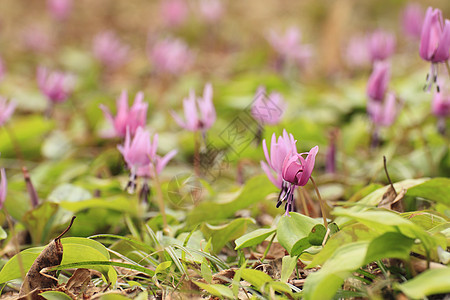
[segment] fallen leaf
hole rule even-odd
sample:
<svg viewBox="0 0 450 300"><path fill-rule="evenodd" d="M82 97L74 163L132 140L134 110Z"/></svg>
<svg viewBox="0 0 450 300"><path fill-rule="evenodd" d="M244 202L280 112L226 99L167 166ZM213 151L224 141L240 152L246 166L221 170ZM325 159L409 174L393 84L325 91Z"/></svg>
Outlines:
<svg viewBox="0 0 450 300"><path fill-rule="evenodd" d="M406 193L406 189L402 189L397 195L396 191L391 187L393 186L389 186L387 190L383 196L381 201L379 202L378 207L396 211L401 212L405 211L404 210L403 205L401 200L402 200Z"/></svg>

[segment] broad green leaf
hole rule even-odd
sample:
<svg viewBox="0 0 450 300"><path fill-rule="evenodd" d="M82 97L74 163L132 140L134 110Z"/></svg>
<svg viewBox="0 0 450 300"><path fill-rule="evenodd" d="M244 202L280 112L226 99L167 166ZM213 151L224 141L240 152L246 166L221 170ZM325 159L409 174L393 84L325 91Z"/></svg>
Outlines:
<svg viewBox="0 0 450 300"><path fill-rule="evenodd" d="M165 261L161 263L156 267L155 272L155 274L161 273L162 272L168 268L172 265L172 262L170 261Z"/></svg>
<svg viewBox="0 0 450 300"><path fill-rule="evenodd" d="M201 282L195 281L193 282L200 287L202 289L215 296L220 297L225 297L230 299L234 299L233 293L231 289L224 285L218 284L206 284Z"/></svg>
<svg viewBox="0 0 450 300"><path fill-rule="evenodd" d="M36 244L43 244L47 238L49 223L51 223L53 217L59 209L59 205L55 203L45 202L36 208L27 212L23 217L22 220L29 231L33 241Z"/></svg>
<svg viewBox="0 0 450 300"><path fill-rule="evenodd" d="M236 211L246 208L253 204L257 203L264 199L269 194L277 191L277 188L271 184L265 175L258 175L248 180L237 197L230 201L225 203L217 203L210 201L201 203L188 213L187 220L188 227L203 222L218 221L227 219L229 217L233 216Z"/></svg>
<svg viewBox="0 0 450 300"><path fill-rule="evenodd" d="M74 185L65 183L58 186L52 191L48 197L49 201L58 203L63 202L76 202L91 199L92 197L91 193L85 189Z"/></svg>
<svg viewBox="0 0 450 300"><path fill-rule="evenodd" d="M268 237L274 233L275 233L276 229L270 228L261 228L256 230L255 230L246 234L235 240L235 244L236 244L235 250L252 246L257 245L261 243Z"/></svg>
<svg viewBox="0 0 450 300"><path fill-rule="evenodd" d="M16 255L11 258L8 261L3 267L0 272L0 284L7 282L11 280L16 279L21 277L21 272L19 266L17 255ZM44 248L45 247L35 247L37 248L32 248L21 251L20 254L25 273L29 270L34 261Z"/></svg>
<svg viewBox="0 0 450 300"><path fill-rule="evenodd" d="M201 274L203 278L207 283L211 283L212 281L212 272L208 262L204 257L201 266Z"/></svg>
<svg viewBox="0 0 450 300"><path fill-rule="evenodd" d="M382 235L376 238L370 242L369 247L367 251L365 259L365 263L369 263L373 261L378 260L385 258L395 258L407 260L409 259L411 248L414 242L414 239L405 236L399 233L395 232L387 232Z"/></svg>
<svg viewBox="0 0 450 300"><path fill-rule="evenodd" d="M109 198L103 199L97 199L97 198L76 202L61 202L60 205L61 207L73 212L76 212L87 209L94 209L102 208L119 211L120 212L126 212L131 214L136 213L136 208L134 205L130 205L129 199L120 196L118 197Z"/></svg>
<svg viewBox="0 0 450 300"><path fill-rule="evenodd" d="M228 242L235 239L243 234L246 230L248 223L254 223L254 220L249 218L240 218L234 220L227 224L218 226L208 225L210 224L204 224L201 229L206 238L211 238L212 242L212 249L214 253L218 253L225 245Z"/></svg>
<svg viewBox="0 0 450 300"><path fill-rule="evenodd" d="M441 294L450 293L450 267L443 267L445 268L433 269L429 269L410 280L402 284L397 285L396 288L400 289L404 293L409 297L413 299L417 299L436 294Z"/></svg>
<svg viewBox="0 0 450 300"><path fill-rule="evenodd" d="M317 224L312 228L310 233L308 235L308 240L309 244L316 246L321 246L325 237L327 229L321 224Z"/></svg>
<svg viewBox="0 0 450 300"><path fill-rule="evenodd" d="M421 184L415 186L407 190L407 196L421 197L427 199L445 204L450 207L450 178L433 178Z"/></svg>
<svg viewBox="0 0 450 300"><path fill-rule="evenodd" d="M447 223L447 220L436 213L431 211L413 211L411 212L407 212L400 214L403 217L409 220L426 230L429 230L437 226L442 224Z"/></svg>
<svg viewBox="0 0 450 300"><path fill-rule="evenodd" d="M111 293L109 294L108 294L101 296L100 300L129 300L129 298L120 294Z"/></svg>
<svg viewBox="0 0 450 300"><path fill-rule="evenodd" d="M48 291L44 292L39 294L39 295L48 300L72 300L72 298L65 293L57 291Z"/></svg>
<svg viewBox="0 0 450 300"><path fill-rule="evenodd" d="M302 251L311 246L308 240L308 236L315 225L320 224L319 221L298 213L290 213L290 215L281 217L277 229L277 237L278 241L292 256L300 254Z"/></svg>
<svg viewBox="0 0 450 300"><path fill-rule="evenodd" d="M282 263L281 278L281 282L287 282L287 281L291 275L297 265L298 258L296 255L295 257L289 256L284 256L282 259Z"/></svg>
<svg viewBox="0 0 450 300"><path fill-rule="evenodd" d="M248 282L258 289L258 290L262 291L262 289L265 285L266 284L270 282L273 282L273 280L270 276L263 272L258 270L250 269L242 269L241 272L241 278Z"/></svg>

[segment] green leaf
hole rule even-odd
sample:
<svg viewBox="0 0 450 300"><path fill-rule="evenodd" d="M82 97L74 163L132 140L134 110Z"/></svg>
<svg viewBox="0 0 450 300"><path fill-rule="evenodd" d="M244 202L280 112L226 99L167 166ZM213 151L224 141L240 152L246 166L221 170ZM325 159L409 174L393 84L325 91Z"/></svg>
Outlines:
<svg viewBox="0 0 450 300"><path fill-rule="evenodd" d="M195 281L193 282L200 287L202 289L215 296L220 297L224 297L232 299L234 299L233 293L231 289L226 286L219 284L206 284L201 282Z"/></svg>
<svg viewBox="0 0 450 300"><path fill-rule="evenodd" d="M214 226L209 224L204 224L201 229L205 237L209 239L211 236L212 242L213 253L218 253L225 245L228 242L235 239L243 234L246 230L248 223L254 223L254 220L250 218L240 218L234 220L227 224L218 226Z"/></svg>
<svg viewBox="0 0 450 300"><path fill-rule="evenodd" d="M241 278L248 282L259 290L262 291L262 289L267 283L272 282L273 282L273 280L270 276L263 272L258 270L250 269L242 269L241 272Z"/></svg>
<svg viewBox="0 0 450 300"><path fill-rule="evenodd" d="M277 227L277 238L279 243L289 252L291 256L298 255L307 248L311 246L308 239L308 236L315 225L320 224L317 220L311 218L297 213L290 213L290 216L286 216L281 217Z"/></svg>
<svg viewBox="0 0 450 300"><path fill-rule="evenodd" d="M282 259L282 263L281 278L281 282L287 282L287 281L292 274L292 273L297 265L298 258L296 255L295 257L289 256L284 256Z"/></svg>
<svg viewBox="0 0 450 300"><path fill-rule="evenodd" d="M55 203L45 202L36 208L27 212L23 217L22 220L26 227L29 231L33 241L36 244L43 244L47 240L48 228L52 221L52 219L55 215L59 208L59 205Z"/></svg>
<svg viewBox="0 0 450 300"><path fill-rule="evenodd" d="M155 274L161 273L172 265L172 262L170 261L165 261L161 263L156 267L155 272Z"/></svg>
<svg viewBox="0 0 450 300"><path fill-rule="evenodd" d="M21 277L17 255L8 260L8 261L3 267L0 272L0 284L7 282L11 280L16 279ZM32 248L21 251L20 254L25 273L27 272L37 257L42 251L45 247L35 247L37 248Z"/></svg>
<svg viewBox="0 0 450 300"><path fill-rule="evenodd" d="M209 201L201 203L188 213L187 220L186 219L188 226L192 226L202 222L217 221L224 220L234 215L236 211L246 208L253 204L257 203L264 199L268 194L276 192L277 188L271 184L265 175L258 175L248 180L237 197L230 201L225 203L218 203Z"/></svg>
<svg viewBox="0 0 450 300"><path fill-rule="evenodd" d="M235 250L252 246L257 245L261 243L268 237L273 234L276 230L277 229L269 228L261 228L256 230L255 230L246 234L235 240L235 244L236 244Z"/></svg>
<svg viewBox="0 0 450 300"><path fill-rule="evenodd" d="M204 258L203 259L201 266L201 274L203 278L207 283L211 283L212 281L212 272L209 265L208 261Z"/></svg>
<svg viewBox="0 0 450 300"><path fill-rule="evenodd" d="M108 294L101 296L100 300L129 300L129 298L120 294L116 294L113 293L109 294Z"/></svg>
<svg viewBox="0 0 450 300"><path fill-rule="evenodd" d="M58 203L63 202L77 202L89 199L93 198L92 197L91 193L85 189L71 184L66 183L58 186L52 191L48 197L49 201Z"/></svg>
<svg viewBox="0 0 450 300"><path fill-rule="evenodd" d="M450 267L443 267L445 268L434 269L430 269L425 271L414 278L402 284L397 285L396 288L400 289L404 293L409 297L414 299L423 298L430 295L439 294L450 293Z"/></svg>
<svg viewBox="0 0 450 300"><path fill-rule="evenodd" d="M421 184L415 186L409 189L406 194L408 196L421 197L427 199L445 204L450 207L450 178L433 178Z"/></svg>
<svg viewBox="0 0 450 300"><path fill-rule="evenodd" d="M5 230L0 226L0 240L2 240L6 238L7 236L7 234Z"/></svg>
<svg viewBox="0 0 450 300"><path fill-rule="evenodd" d="M387 232L371 241L368 248L365 259L366 264L371 262L385 258L395 258L407 260L409 259L410 253L411 248L414 242L414 239L406 237L400 233L394 232Z"/></svg>
<svg viewBox="0 0 450 300"><path fill-rule="evenodd" d="M75 202L67 202L65 201L60 203L60 206L63 208L73 212L77 212L83 210L96 208L94 209L102 208L114 210L121 212L127 212L132 214L136 214L136 208L132 205L130 205L129 199L120 196L120 197L107 198L97 199L97 198Z"/></svg>
<svg viewBox="0 0 450 300"><path fill-rule="evenodd" d="M308 235L308 240L309 244L316 246L321 246L325 237L327 229L321 224L317 224L312 228L310 233Z"/></svg>
<svg viewBox="0 0 450 300"><path fill-rule="evenodd" d="M39 295L48 300L72 300L72 298L66 294L62 292L56 291L47 291L45 292L39 294Z"/></svg>

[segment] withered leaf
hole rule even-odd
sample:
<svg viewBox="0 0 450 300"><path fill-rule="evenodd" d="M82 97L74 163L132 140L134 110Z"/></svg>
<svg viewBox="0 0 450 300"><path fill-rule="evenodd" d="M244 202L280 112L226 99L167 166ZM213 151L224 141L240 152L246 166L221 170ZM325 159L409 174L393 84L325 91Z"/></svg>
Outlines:
<svg viewBox="0 0 450 300"><path fill-rule="evenodd" d="M75 271L66 284L66 288L69 290L73 290L85 287L90 282L91 278L91 274L89 270L84 268L80 268L76 270Z"/></svg>
<svg viewBox="0 0 450 300"><path fill-rule="evenodd" d="M403 209L402 200L406 193L406 189L402 189L397 195L396 191L391 187L393 186L389 186L387 190L383 196L382 199L378 205L378 207L384 208L401 212L403 212Z"/></svg>
<svg viewBox="0 0 450 300"><path fill-rule="evenodd" d="M63 257L63 247L60 239L71 227L75 218L74 215L68 227L45 248L36 259L27 273L19 293L19 296L24 296L35 290L40 290L55 287L58 282L56 278L56 271L50 271L45 274L41 272L42 269L60 265Z"/></svg>

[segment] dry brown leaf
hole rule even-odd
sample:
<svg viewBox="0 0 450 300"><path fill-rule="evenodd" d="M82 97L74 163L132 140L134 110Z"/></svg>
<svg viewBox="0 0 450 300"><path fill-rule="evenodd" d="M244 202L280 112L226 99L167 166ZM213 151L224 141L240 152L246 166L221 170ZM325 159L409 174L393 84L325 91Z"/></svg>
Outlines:
<svg viewBox="0 0 450 300"><path fill-rule="evenodd" d="M406 189L402 189L397 195L396 191L391 187L393 186L389 186L387 190L383 196L381 201L379 202L378 207L383 208L389 209L390 210L394 210L399 212L403 212L404 211L401 199L402 200L406 193Z"/></svg>
<svg viewBox="0 0 450 300"><path fill-rule="evenodd" d="M80 268L74 272L66 284L66 289L73 292L78 294L79 293L85 290L91 279L91 273L88 269Z"/></svg>

